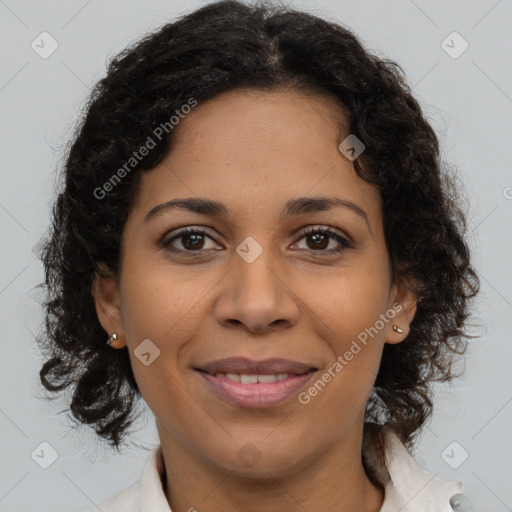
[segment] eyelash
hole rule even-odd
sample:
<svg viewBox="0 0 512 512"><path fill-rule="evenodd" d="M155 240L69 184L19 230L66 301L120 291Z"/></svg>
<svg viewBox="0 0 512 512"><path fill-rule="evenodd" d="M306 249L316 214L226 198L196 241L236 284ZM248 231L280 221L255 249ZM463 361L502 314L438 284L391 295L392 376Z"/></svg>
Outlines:
<svg viewBox="0 0 512 512"><path fill-rule="evenodd" d="M327 235L335 239L340 245L337 249L321 250L316 251L312 249L312 253L320 253L328 255L336 254L340 253L349 248L354 248L350 241L329 227L316 227L314 228L304 228L298 241L308 236L316 234L322 234ZM171 246L173 241L184 237L187 235L203 235L212 240L214 239L204 231L196 228L187 227L180 231L171 238L161 243L162 248L163 248L174 253L185 253L191 256L201 255L211 251L212 250L196 250L194 251L177 249Z"/></svg>

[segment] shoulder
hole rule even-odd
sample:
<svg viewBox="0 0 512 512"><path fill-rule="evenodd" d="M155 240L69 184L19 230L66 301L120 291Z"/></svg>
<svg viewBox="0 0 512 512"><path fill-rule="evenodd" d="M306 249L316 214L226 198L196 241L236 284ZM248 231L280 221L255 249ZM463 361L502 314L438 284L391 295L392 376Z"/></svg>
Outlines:
<svg viewBox="0 0 512 512"><path fill-rule="evenodd" d="M89 509L84 512L115 512L138 512L142 511L163 512L172 512L168 504L163 488L164 463L160 445L157 445L148 457L144 470L139 481L109 497L96 506Z"/></svg>
<svg viewBox="0 0 512 512"><path fill-rule="evenodd" d="M428 512L432 510L439 512L453 512L461 510L456 504L462 492L462 482L454 480L444 480L426 470L419 465L394 431L387 429L384 433L384 455L387 478L381 482L385 490L385 498L381 512L393 512L397 510L404 512Z"/></svg>

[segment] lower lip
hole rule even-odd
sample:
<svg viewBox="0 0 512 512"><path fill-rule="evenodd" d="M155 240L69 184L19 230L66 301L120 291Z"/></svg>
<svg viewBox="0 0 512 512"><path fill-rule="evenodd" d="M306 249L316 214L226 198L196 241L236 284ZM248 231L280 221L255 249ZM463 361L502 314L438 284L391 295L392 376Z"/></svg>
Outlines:
<svg viewBox="0 0 512 512"><path fill-rule="evenodd" d="M197 371L212 390L233 405L250 408L264 408L279 405L287 401L299 392L299 391L312 377L317 371L310 372L302 375L293 375L281 381L277 381L270 383L264 383L244 384L233 381L225 377L218 377L201 371Z"/></svg>

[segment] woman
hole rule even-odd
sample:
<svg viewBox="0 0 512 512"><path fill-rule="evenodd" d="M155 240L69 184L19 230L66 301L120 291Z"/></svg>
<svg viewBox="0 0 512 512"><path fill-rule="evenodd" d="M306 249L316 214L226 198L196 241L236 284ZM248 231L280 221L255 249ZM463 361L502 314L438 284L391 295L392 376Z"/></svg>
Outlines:
<svg viewBox="0 0 512 512"><path fill-rule="evenodd" d="M52 228L42 255L46 273L46 332L38 341L51 355L39 374L48 391L73 390L70 411L79 422L93 426L98 436L119 450L133 421L135 401L141 396L155 415L160 444L153 450L141 480L98 505L103 512L253 511L452 511L462 482L442 480L418 466L409 451L432 411L432 382L453 379L451 363L464 352L469 335L463 330L479 285L464 237L464 215L457 203L452 177L440 162L437 137L414 99L398 65L369 54L349 29L287 8L250 6L231 1L212 3L167 26L124 51L110 63L107 76L97 84L67 156L64 186L54 206Z"/></svg>

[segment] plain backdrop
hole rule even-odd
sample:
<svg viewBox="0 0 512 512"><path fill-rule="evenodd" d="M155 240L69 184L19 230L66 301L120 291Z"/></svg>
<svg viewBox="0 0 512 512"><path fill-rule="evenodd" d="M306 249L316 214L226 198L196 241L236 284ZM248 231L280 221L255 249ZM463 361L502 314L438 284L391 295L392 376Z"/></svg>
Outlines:
<svg viewBox="0 0 512 512"><path fill-rule="evenodd" d="M54 196L55 171L62 159L61 147L66 143L92 85L105 74L106 62L129 43L165 23L208 2L172 0L80 0L54 1L0 0L1 67L0 71L1 139L0 204L0 310L1 314L0 401L0 512L79 512L139 480L149 452L158 442L153 415L142 402L145 413L132 440L141 445L116 456L98 444L91 429L73 430L65 418L65 401L53 407L36 396L43 394L38 375L43 359L32 339L42 318L36 287L43 279L42 267L33 250L48 226L50 209ZM512 177L510 166L512 95L512 4L511 0L453 1L399 0L319 0L288 3L346 25L357 33L368 48L401 64L415 94L440 137L444 159L456 165L462 178L469 205L469 241L482 286L472 323L472 332L481 336L471 344L465 375L451 386L439 384L434 417L422 434L415 455L419 463L442 478L463 480L465 493L474 510L500 512L512 510L512 448L510 438L512 419L511 361L512 355L509 321L512 315L511 263ZM45 31L59 44L54 53L44 60L30 45ZM38 450L57 458L46 470L36 463Z"/></svg>

